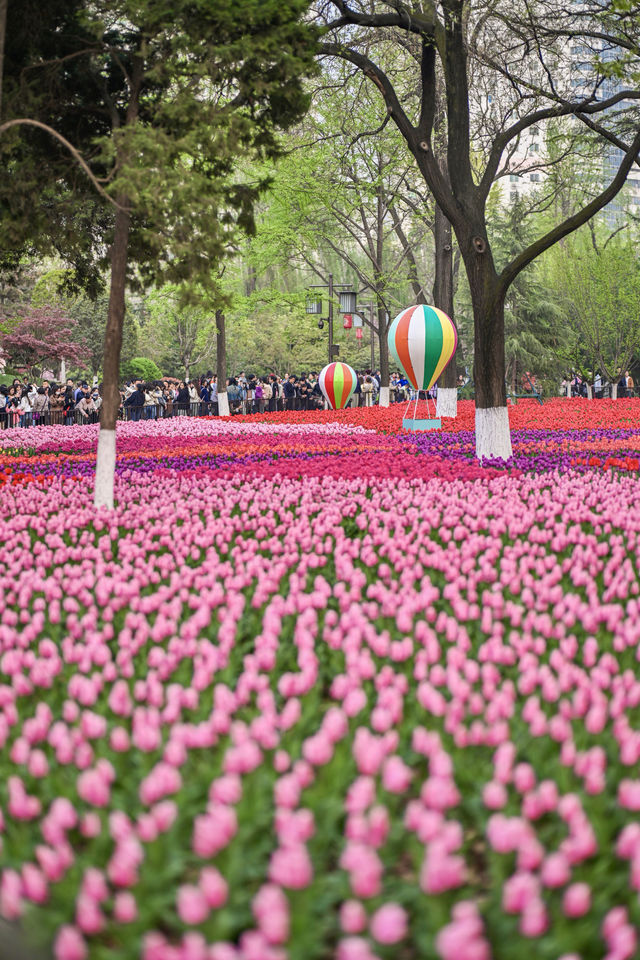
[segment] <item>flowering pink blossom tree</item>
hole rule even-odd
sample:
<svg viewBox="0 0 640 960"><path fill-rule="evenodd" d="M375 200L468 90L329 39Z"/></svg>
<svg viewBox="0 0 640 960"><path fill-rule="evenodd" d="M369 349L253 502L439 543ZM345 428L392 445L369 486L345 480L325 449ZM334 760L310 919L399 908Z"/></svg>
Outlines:
<svg viewBox="0 0 640 960"><path fill-rule="evenodd" d="M86 346L76 338L77 323L62 310L51 305L38 308L28 308L15 318L3 318L2 323L6 331L0 334L0 347L13 365L26 368L28 375L32 377L40 374L46 365L64 360L68 363L79 364L84 360L87 354Z"/></svg>

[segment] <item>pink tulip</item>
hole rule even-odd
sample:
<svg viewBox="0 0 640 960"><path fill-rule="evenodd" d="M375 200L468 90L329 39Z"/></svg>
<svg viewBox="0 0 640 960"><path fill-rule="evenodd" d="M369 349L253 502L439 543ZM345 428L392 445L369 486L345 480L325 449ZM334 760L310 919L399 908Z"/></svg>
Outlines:
<svg viewBox="0 0 640 960"><path fill-rule="evenodd" d="M353 900L348 900L343 902L340 909L340 922L343 931L348 934L357 934L361 932L365 929L367 922L367 915L364 907L360 902Z"/></svg>
<svg viewBox="0 0 640 960"><path fill-rule="evenodd" d="M591 891L589 887L586 883L574 883L565 890L563 898L563 910L566 916L571 917L579 917L588 912L591 906Z"/></svg>
<svg viewBox="0 0 640 960"><path fill-rule="evenodd" d="M125 924L133 922L137 917L138 913L136 900L132 893L125 891L119 891L114 898L114 904L113 911L115 920L119 923Z"/></svg>
<svg viewBox="0 0 640 960"><path fill-rule="evenodd" d="M85 960L88 954L87 945L77 927L66 925L60 928L56 936L54 947L54 954L57 960Z"/></svg>
<svg viewBox="0 0 640 960"><path fill-rule="evenodd" d="M289 905L286 897L278 886L271 884L267 884L262 886L254 898L252 906L253 912L262 933L269 944L278 944L285 943L289 936Z"/></svg>
<svg viewBox="0 0 640 960"><path fill-rule="evenodd" d="M541 878L544 885L548 887L556 887L561 886L567 883L570 877L570 869L569 864L565 856L561 852L547 856L542 864L541 873Z"/></svg>
<svg viewBox="0 0 640 960"><path fill-rule="evenodd" d="M486 807L493 810L501 809L506 805L508 797L507 792L503 784L496 781L492 781L483 787L483 800Z"/></svg>
<svg viewBox="0 0 640 960"><path fill-rule="evenodd" d="M389 758L384 762L382 776L382 783L385 790L394 793L402 793L406 791L411 783L412 775L411 770L397 755Z"/></svg>
<svg viewBox="0 0 640 960"><path fill-rule="evenodd" d="M177 911L180 918L183 923L191 925L197 925L203 922L207 917L209 913L209 907L205 895L198 887L191 885L184 885L178 888L177 895Z"/></svg>
<svg viewBox="0 0 640 960"><path fill-rule="evenodd" d="M210 909L217 909L226 903L228 894L228 885L218 870L214 867L204 867L200 873L199 886Z"/></svg>
<svg viewBox="0 0 640 960"><path fill-rule="evenodd" d="M370 931L375 940L383 944L391 944L396 943L405 938L407 934L407 916L405 910L397 904L389 903L379 908L373 915L370 922Z"/></svg>
<svg viewBox="0 0 640 960"><path fill-rule="evenodd" d="M286 847L277 849L271 856L269 871L269 878L275 883L288 889L301 889L309 885L313 877L312 865L306 848L300 843Z"/></svg>

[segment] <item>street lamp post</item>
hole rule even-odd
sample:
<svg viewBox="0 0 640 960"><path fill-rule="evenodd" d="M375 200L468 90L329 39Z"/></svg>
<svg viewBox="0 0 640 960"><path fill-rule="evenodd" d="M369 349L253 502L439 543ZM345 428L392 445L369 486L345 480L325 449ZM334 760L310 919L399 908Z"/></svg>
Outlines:
<svg viewBox="0 0 640 960"><path fill-rule="evenodd" d="M335 354L339 351L339 347L334 347L334 292L336 288L340 288L339 298L340 302L339 311L344 314L356 312L356 294L350 285L343 284L335 285L333 279L333 274L329 273L327 284L312 284L308 289L328 289L328 355L329 363L333 362ZM307 301L306 312L310 314L322 314L322 300L310 297ZM318 323L322 327L322 320Z"/></svg>
<svg viewBox="0 0 640 960"><path fill-rule="evenodd" d="M374 314L374 305L372 302L369 304L370 314L370 339L371 361L371 366L372 374L375 369L375 351L374 328L374 322L373 318Z"/></svg>
<svg viewBox="0 0 640 960"><path fill-rule="evenodd" d="M373 373L375 366L375 335L376 327L374 323L374 310L375 304L371 301L361 304L361 308L368 308L369 312L370 342L370 366Z"/></svg>
<svg viewBox="0 0 640 960"><path fill-rule="evenodd" d="M333 275L331 272L329 276L328 293L329 291L328 314L328 361L330 364L333 360L333 296Z"/></svg>

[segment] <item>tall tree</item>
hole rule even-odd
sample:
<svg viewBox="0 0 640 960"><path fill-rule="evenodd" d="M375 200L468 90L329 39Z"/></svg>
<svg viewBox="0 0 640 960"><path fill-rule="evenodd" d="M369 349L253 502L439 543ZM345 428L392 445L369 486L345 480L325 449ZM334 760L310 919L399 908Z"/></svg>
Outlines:
<svg viewBox="0 0 640 960"><path fill-rule="evenodd" d="M238 0L232 5L220 2L196 5L188 0L178 0L168 8L151 0L100 0L86 6L83 28L90 40L74 52L74 63L81 63L84 95L93 97L92 115L101 117L108 127L91 167L107 179L115 207L110 243L110 290L103 365L103 398L94 501L97 506L112 506L115 459L115 425L120 401L118 379L127 283L136 275L143 281L201 282L206 288L237 231L252 228L252 206L266 182L251 182L236 169L238 159L263 158L278 154L277 128L299 119L308 105L300 77L313 69L315 29L301 19L307 8L308 0ZM71 95L69 104L59 103L58 112L73 108Z"/></svg>
<svg viewBox="0 0 640 960"><path fill-rule="evenodd" d="M8 5L8 0L0 0L0 119L2 116L2 94L4 67L4 55L6 32Z"/></svg>
<svg viewBox="0 0 640 960"><path fill-rule="evenodd" d="M389 405L389 356L387 338L390 323L397 312L407 304L407 296L427 302L428 277L432 272L429 235L433 228L433 206L425 196L417 195L413 163L400 136L380 110L379 101L362 88L361 80L348 75L337 77L334 73L314 96L314 106L302 125L290 156L277 167L267 215L262 219L254 251L273 254L281 264L294 258L311 270L315 281L328 282L328 275L337 263L340 279L357 283L360 299L372 298L375 305L374 333L377 337L381 379L380 405ZM362 313L364 323L372 325L367 312Z"/></svg>
<svg viewBox="0 0 640 960"><path fill-rule="evenodd" d="M620 114L629 114L640 93L635 85L604 97L571 85L571 54L561 32L568 24L577 43L590 21L575 19L573 6L561 14L555 4L520 5L504 0L476 11L467 0L420 1L398 0L392 4L368 0L330 0L317 6L325 31L322 54L352 63L379 89L389 113L402 133L420 171L457 237L468 280L473 305L476 403L476 456L509 458L511 448L505 386L504 307L507 290L522 270L551 246L584 224L615 197L623 185L640 149L640 134L636 127L627 138L619 132ZM623 151L617 172L593 200L524 247L506 265L497 265L487 227L486 209L490 190L507 149L530 127L556 117L576 117L598 136L614 135ZM421 63L415 79L421 84L418 108L411 117L399 96L395 77L376 60L375 38L393 33L420 39ZM488 132L481 158L471 136L470 69L481 62L506 107L499 124ZM446 172L439 165L434 143L438 72L443 77L446 105ZM612 48L618 37L611 25L599 24ZM602 80L594 64L594 87L598 91Z"/></svg>
<svg viewBox="0 0 640 960"><path fill-rule="evenodd" d="M102 285L101 270L105 262L104 237L112 222L112 211L104 183L99 182L88 163L97 155L97 141L110 130L104 112L95 109L95 98L84 69L84 58L95 45L81 18L84 0L8 0L0 104L0 267L20 255L56 255L73 269L73 282L95 295ZM105 172L97 168L98 177Z"/></svg>

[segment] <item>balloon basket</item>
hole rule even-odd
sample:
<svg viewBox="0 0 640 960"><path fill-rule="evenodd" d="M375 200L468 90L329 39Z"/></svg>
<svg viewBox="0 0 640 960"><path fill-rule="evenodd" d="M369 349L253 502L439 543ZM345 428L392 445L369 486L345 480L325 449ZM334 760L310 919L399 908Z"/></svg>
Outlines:
<svg viewBox="0 0 640 960"><path fill-rule="evenodd" d="M434 417L430 417L429 398L425 397L424 401L425 409L419 411L420 395L421 391L419 391L415 399L410 399L405 410L402 423L404 429L410 432L419 432L437 429L441 429L441 419L435 417L436 409L435 401L431 401L433 408ZM419 417L418 412L423 412L426 416ZM413 404L413 409L410 414L410 409Z"/></svg>

